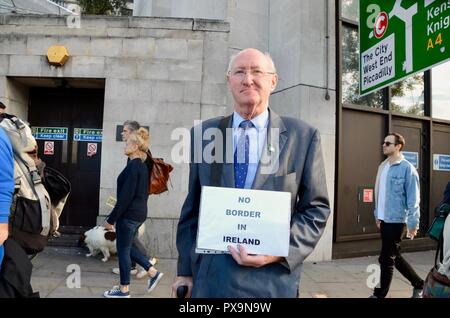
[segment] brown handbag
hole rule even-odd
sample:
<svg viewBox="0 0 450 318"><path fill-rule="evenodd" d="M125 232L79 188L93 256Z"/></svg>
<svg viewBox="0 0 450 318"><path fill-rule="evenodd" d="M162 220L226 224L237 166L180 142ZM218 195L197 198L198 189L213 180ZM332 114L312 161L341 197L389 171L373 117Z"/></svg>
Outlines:
<svg viewBox="0 0 450 318"><path fill-rule="evenodd" d="M164 162L163 158L154 158L152 155L150 150L148 150L147 153L152 164L152 169L149 175L148 194L159 194L164 192L168 190L167 184L169 180L170 176L170 172L173 170L173 166L169 164Z"/></svg>

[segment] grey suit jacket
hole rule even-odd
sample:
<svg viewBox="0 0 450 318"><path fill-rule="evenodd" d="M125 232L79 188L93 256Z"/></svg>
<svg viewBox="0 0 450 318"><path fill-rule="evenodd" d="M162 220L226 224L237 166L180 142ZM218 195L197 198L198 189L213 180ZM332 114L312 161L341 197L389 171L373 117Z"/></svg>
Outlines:
<svg viewBox="0 0 450 318"><path fill-rule="evenodd" d="M211 185L211 164L203 162L194 162L194 142L194 130L200 131L199 127L191 129L191 157L189 181L189 192L182 208L177 231L178 276L194 276L193 297L294 297L298 295L301 267L304 260L313 250L323 232L330 212L320 138L318 130L297 119L279 116L269 109L269 128L278 128L280 133L279 138L279 162L278 169L271 174L261 174L261 163L258 168L252 189L271 190L291 192L291 229L289 255L284 262L271 264L258 268L239 266L229 254L195 254L201 187ZM234 187L234 171L232 162L222 164L221 187ZM221 118L213 118L202 123L201 132L212 127L218 127ZM211 141L200 141L203 147Z"/></svg>

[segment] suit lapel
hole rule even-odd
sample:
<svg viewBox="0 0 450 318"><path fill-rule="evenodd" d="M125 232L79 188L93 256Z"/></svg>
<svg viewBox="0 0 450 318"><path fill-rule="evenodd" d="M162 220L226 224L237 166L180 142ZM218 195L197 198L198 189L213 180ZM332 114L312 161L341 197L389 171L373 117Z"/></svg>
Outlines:
<svg viewBox="0 0 450 318"><path fill-rule="evenodd" d="M287 140L287 130L282 120L273 110L269 109L269 120L268 131L266 138L254 181L251 189L260 189L267 181L269 177L273 177L278 170L279 162L283 150Z"/></svg>
<svg viewBox="0 0 450 318"><path fill-rule="evenodd" d="M223 153L226 156L223 161L222 168L222 186L229 187L233 188L235 183L234 180L234 174L233 151L233 129L227 129L224 138L224 144L223 144L225 148ZM233 116L230 116L229 122L227 126L228 128L232 128L232 120Z"/></svg>

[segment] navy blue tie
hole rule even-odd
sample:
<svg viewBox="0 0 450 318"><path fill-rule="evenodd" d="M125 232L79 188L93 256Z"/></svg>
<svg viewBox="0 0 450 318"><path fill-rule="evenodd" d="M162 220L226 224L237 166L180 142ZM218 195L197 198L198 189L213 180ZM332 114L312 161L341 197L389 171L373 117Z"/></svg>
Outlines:
<svg viewBox="0 0 450 318"><path fill-rule="evenodd" d="M253 127L253 123L248 120L242 121L239 126L240 128L240 135L238 139L237 146L234 155L234 170L235 184L235 188L244 188L247 175L248 168L249 162L249 150L250 144L249 137L246 132L247 129Z"/></svg>

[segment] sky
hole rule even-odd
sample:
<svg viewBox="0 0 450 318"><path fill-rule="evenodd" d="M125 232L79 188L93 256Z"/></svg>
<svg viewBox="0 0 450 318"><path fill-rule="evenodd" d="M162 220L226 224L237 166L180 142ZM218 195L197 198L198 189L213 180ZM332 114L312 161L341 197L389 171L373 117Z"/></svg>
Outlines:
<svg viewBox="0 0 450 318"><path fill-rule="evenodd" d="M437 66L432 69L432 89L433 117L443 119L450 120L450 60L445 63Z"/></svg>

